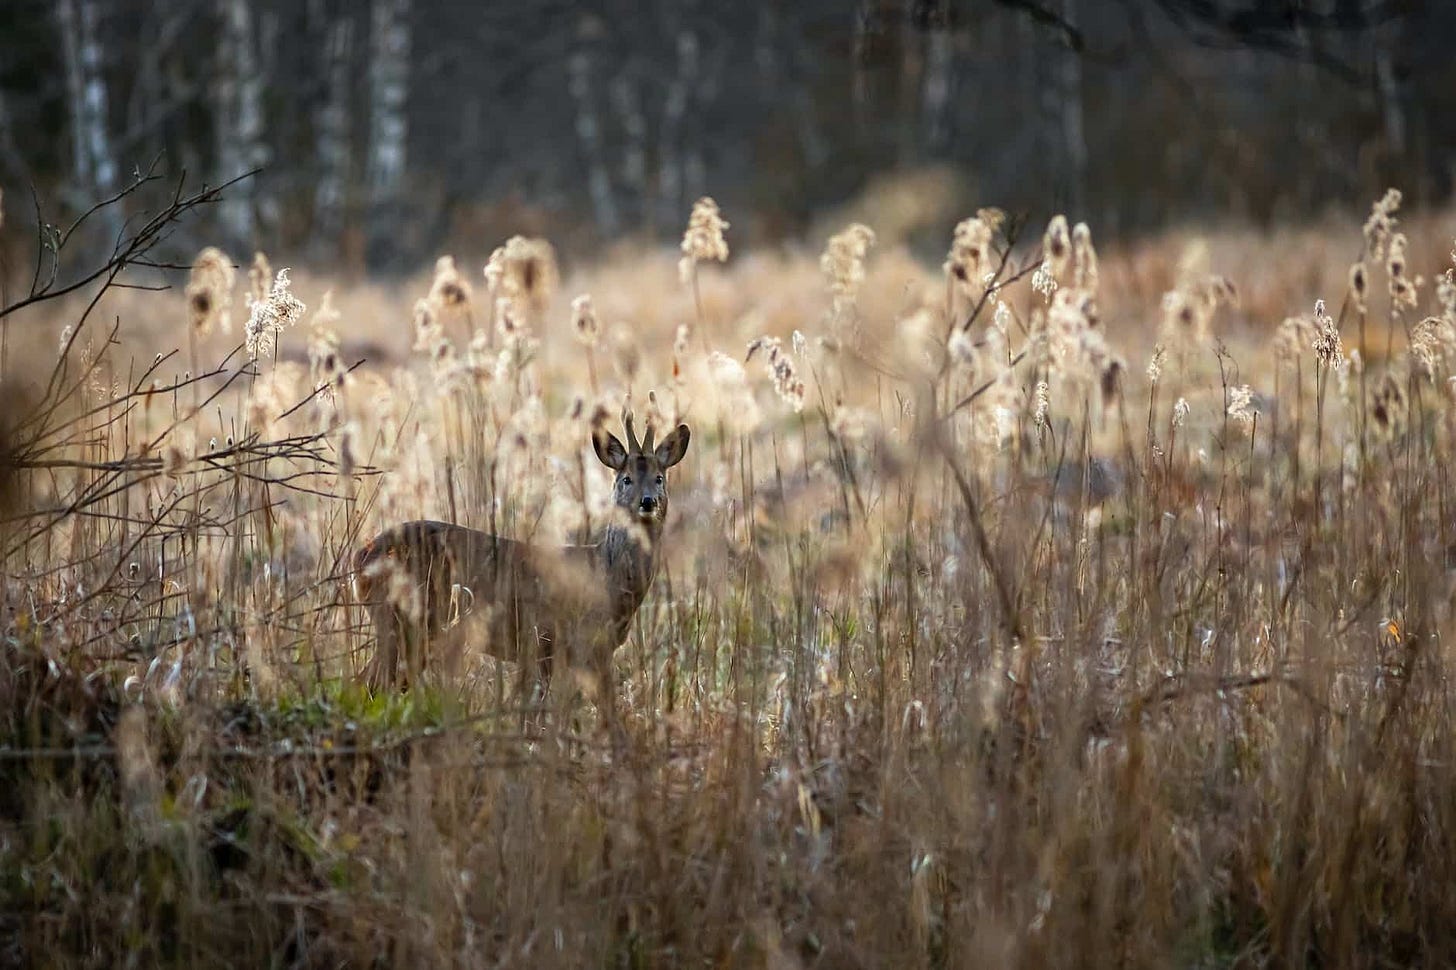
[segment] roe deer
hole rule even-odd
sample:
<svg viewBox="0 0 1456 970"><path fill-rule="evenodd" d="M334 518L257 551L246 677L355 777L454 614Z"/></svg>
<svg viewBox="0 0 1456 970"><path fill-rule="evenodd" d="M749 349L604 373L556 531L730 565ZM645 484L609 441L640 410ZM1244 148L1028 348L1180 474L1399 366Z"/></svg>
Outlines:
<svg viewBox="0 0 1456 970"><path fill-rule="evenodd" d="M412 521L391 528L364 545L354 558L357 597L369 610L377 639L371 687L395 685L403 658L406 683L420 675L430 639L441 637L459 614L483 613L484 649L496 658L525 665L535 661L543 697L557 658L595 673L605 704L613 705L612 660L652 582L668 503L665 472L684 458L690 439L689 427L681 424L654 448L652 426L639 444L629 415L624 417L628 446L600 426L592 432L596 456L615 473L613 503L626 511L629 522L611 521L593 544L547 547L439 521Z"/></svg>

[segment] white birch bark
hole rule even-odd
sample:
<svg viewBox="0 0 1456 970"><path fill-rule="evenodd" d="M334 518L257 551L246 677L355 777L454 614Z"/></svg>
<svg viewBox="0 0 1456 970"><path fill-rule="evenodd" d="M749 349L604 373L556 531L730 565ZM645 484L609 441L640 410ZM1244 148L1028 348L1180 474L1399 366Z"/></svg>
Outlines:
<svg viewBox="0 0 1456 970"><path fill-rule="evenodd" d="M916 20L916 7L920 0L902 0L899 32L900 76L897 97L896 128L897 152L901 165L913 164L919 158L924 124L921 109L923 105L928 42L927 31Z"/></svg>
<svg viewBox="0 0 1456 970"><path fill-rule="evenodd" d="M263 97L263 76L258 64L256 32L251 0L219 0L220 42L215 130L218 176L221 181L227 181L264 166L268 160L268 150L264 140ZM219 211L224 231L232 241L247 246L257 245L258 176L242 180L224 193Z"/></svg>
<svg viewBox="0 0 1456 970"><path fill-rule="evenodd" d="M73 145L73 180L82 198L77 203L84 207L114 194L118 185L117 167L113 156L108 127L108 93L102 69L102 49L98 33L98 13L93 0L59 0L56 9L64 47ZM108 231L114 239L122 224L122 213L112 205L104 212Z"/></svg>
<svg viewBox="0 0 1456 970"><path fill-rule="evenodd" d="M927 41L925 74L922 95L922 111L925 145L934 152L943 149L949 141L949 107L953 82L954 62L954 49L952 36L946 23L938 22L932 24Z"/></svg>
<svg viewBox="0 0 1456 970"><path fill-rule="evenodd" d="M1036 28L1041 56L1035 58L1036 86L1039 104L1038 126L1040 149L1047 167L1045 174L1053 186L1056 205L1073 221L1083 218L1082 193L1087 158L1082 111L1080 56L1067 45L1060 33ZM1060 0L1058 11L1067 23L1075 25L1075 0Z"/></svg>
<svg viewBox="0 0 1456 970"><path fill-rule="evenodd" d="M700 50L696 72L696 82L692 89L691 109L688 116L689 121L684 130L684 201L689 202L708 194L707 171L705 151L710 135L704 122L711 105L718 98L725 57L725 50L719 45L714 48L710 56L703 57Z"/></svg>
<svg viewBox="0 0 1456 970"><path fill-rule="evenodd" d="M668 82L659 137L658 211L657 224L664 230L675 229L684 218L684 167L682 132L700 60L698 39L691 22L692 7L686 4L679 26L675 33L676 71Z"/></svg>
<svg viewBox="0 0 1456 970"><path fill-rule="evenodd" d="M641 224L641 207L647 195L647 124L638 87L628 72L623 71L612 82L610 92L613 107L622 131L621 179L624 189L623 209L628 211L624 218L629 222Z"/></svg>
<svg viewBox="0 0 1456 970"><path fill-rule="evenodd" d="M1387 150L1398 163L1404 161L1407 139L1407 123L1398 80L1395 71L1390 33L1377 30L1374 44L1375 60L1375 74L1382 107L1381 111Z"/></svg>
<svg viewBox="0 0 1456 970"><path fill-rule="evenodd" d="M1081 55L1068 44L1062 42L1059 49L1060 127L1066 166L1067 207L1077 220L1087 216L1083 210L1085 182L1088 159L1084 124ZM1076 0L1062 0L1062 11L1065 22L1075 28L1077 21Z"/></svg>
<svg viewBox="0 0 1456 970"><path fill-rule="evenodd" d="M856 0L853 11L852 74L851 96L856 128L862 131L867 120L870 95L868 69L868 41L873 13L872 6L874 0Z"/></svg>
<svg viewBox="0 0 1456 970"><path fill-rule="evenodd" d="M350 160L350 145L352 132L350 106L350 60L355 26L348 16L339 16L328 24L325 40L326 91L315 116L315 138L318 161L318 178L315 191L313 236L316 244L328 251L336 251L340 234L343 229Z"/></svg>
<svg viewBox="0 0 1456 970"><path fill-rule="evenodd" d="M588 19L583 21L578 37L578 46L568 59L568 89L575 106L575 129L587 169L588 190L592 202L595 222L600 231L609 236L615 234L618 228L618 214L609 172L604 153L600 115L593 94L593 49L596 31L601 28Z"/></svg>
<svg viewBox="0 0 1456 970"><path fill-rule="evenodd" d="M778 95L782 69L780 53L781 16L777 0L763 0L760 5L754 42L754 58L761 97L766 101Z"/></svg>
<svg viewBox="0 0 1456 970"><path fill-rule="evenodd" d="M394 235L405 171L408 127L407 110L411 41L410 0L373 0L372 10L369 79L370 105L370 126L366 168L370 208L370 244L375 244Z"/></svg>

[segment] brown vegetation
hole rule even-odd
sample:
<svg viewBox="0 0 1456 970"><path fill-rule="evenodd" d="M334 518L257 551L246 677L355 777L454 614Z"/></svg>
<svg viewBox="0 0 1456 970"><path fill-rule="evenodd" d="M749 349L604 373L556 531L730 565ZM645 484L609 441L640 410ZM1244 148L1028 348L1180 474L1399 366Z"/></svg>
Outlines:
<svg viewBox="0 0 1456 970"><path fill-rule="evenodd" d="M1015 220L985 209L958 228L943 271L931 272L855 227L818 257L727 254L702 208L686 258L643 253L563 276L544 243L510 243L479 278L443 260L419 304L363 286L322 301L320 283L268 270L248 311L257 359L226 349L228 277L209 254L185 296L114 292L96 298L141 325L109 341L93 308L37 293L0 313L13 337L4 375L50 372L5 428L5 626L0 681L0 962L31 965L938 966L1445 965L1456 955L1456 788L1450 629L1453 618L1456 284L1433 221L1403 226L1389 199L1365 227L1318 227L1260 242L1228 231L1191 246L1173 238L1099 258L1088 229L1059 222L1028 244ZM374 635L347 591L352 551L387 524L430 517L546 545L579 541L610 509L609 480L586 459L593 414L627 400L659 429L690 420L695 448L678 470L658 575L615 662L622 736L608 738L584 693L562 692L528 732L520 729L535 700L480 636L466 638L458 671L432 668L403 692L359 687ZM70 324L62 347L21 344L45 319ZM355 366L351 345L396 347L397 359ZM146 264L144 245L101 282ZM195 359L151 356L169 338Z"/></svg>

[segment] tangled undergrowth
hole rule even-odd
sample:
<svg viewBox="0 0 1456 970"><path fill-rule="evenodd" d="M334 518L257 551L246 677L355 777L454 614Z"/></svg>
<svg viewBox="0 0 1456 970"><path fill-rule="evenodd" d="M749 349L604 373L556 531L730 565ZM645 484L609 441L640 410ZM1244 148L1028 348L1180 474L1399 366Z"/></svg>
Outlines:
<svg viewBox="0 0 1456 970"><path fill-rule="evenodd" d="M150 222L79 290L44 280L0 313L8 334L69 314L60 348L8 347L3 455L4 640L0 679L0 963L35 966L1062 966L1447 965L1456 953L1456 786L1450 629L1456 597L1451 466L1456 442L1456 282L1445 254L1411 252L1393 192L1371 211L1344 284L1278 322L1257 316L1205 247L1164 261L1170 284L1159 305L1135 307L1112 286L1148 279L1146 253L1099 258L1089 228L1057 218L1031 243L1016 220L986 209L958 226L941 272L928 272L857 224L831 239L820 261L733 264L718 207L698 204L679 260L647 253L614 285L602 269L564 275L544 240L511 239L475 278L447 257L407 318L409 356L363 361L347 295L297 297L289 274L257 256L242 300L228 255L204 250L179 295L122 295L175 325L183 351L133 363L95 308L156 259ZM545 716L477 643L459 676L373 696L360 685L371 636L349 593L349 553L386 523L429 515L544 543L581 539L607 511L606 476L588 457L592 415L626 406L659 427L690 419L695 451L677 472L663 571L617 660L626 740L613 744L570 681ZM211 199L176 193L158 227ZM247 313L239 347L222 333Z"/></svg>

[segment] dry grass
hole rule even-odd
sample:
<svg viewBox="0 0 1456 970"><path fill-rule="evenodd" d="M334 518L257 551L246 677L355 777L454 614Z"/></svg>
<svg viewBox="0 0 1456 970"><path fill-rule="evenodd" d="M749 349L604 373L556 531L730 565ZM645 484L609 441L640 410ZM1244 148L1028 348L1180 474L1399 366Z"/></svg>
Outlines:
<svg viewBox="0 0 1456 970"><path fill-rule="evenodd" d="M1448 264L1450 218L1412 220L1409 275L1423 275L1418 308L1389 308L1385 262L1371 259L1369 313L1342 306L1360 226L1325 225L1262 240L1228 229L1197 245L1177 234L1091 262L1081 235L1047 253L1057 294L1032 288L1041 255L988 212L963 228L944 275L894 248L870 249L862 280L847 243L822 275L817 254L745 254L680 270L675 253L626 253L555 279L539 246L502 254L489 283L463 262L398 288L341 286L317 320L325 280L292 274L309 312L256 364L235 353L244 298L234 296L232 333L190 333L184 295L112 291L72 334L60 381L12 402L4 446L5 639L0 667L0 962L19 965L1046 966L1447 965L1456 955L1456 783L1450 630L1456 601L1451 464L1456 425L1449 382L1456 307L1439 305L1437 279ZM431 515L538 541L564 541L601 516L608 479L587 448L591 412L630 399L638 413L693 423L694 447L675 475L665 568L617 658L627 741L611 744L591 705L564 688L543 718L478 648L459 678L374 697L357 685L370 645L344 566L359 539L396 520ZM1315 347L1314 299L1325 299L1361 369ZM80 304L50 302L4 320L18 334L83 318ZM57 361L53 331L32 345L10 340L7 377ZM572 326L572 298L590 291L601 339ZM146 372L156 348L188 348ZM113 313L124 321L114 344L101 333Z"/></svg>

